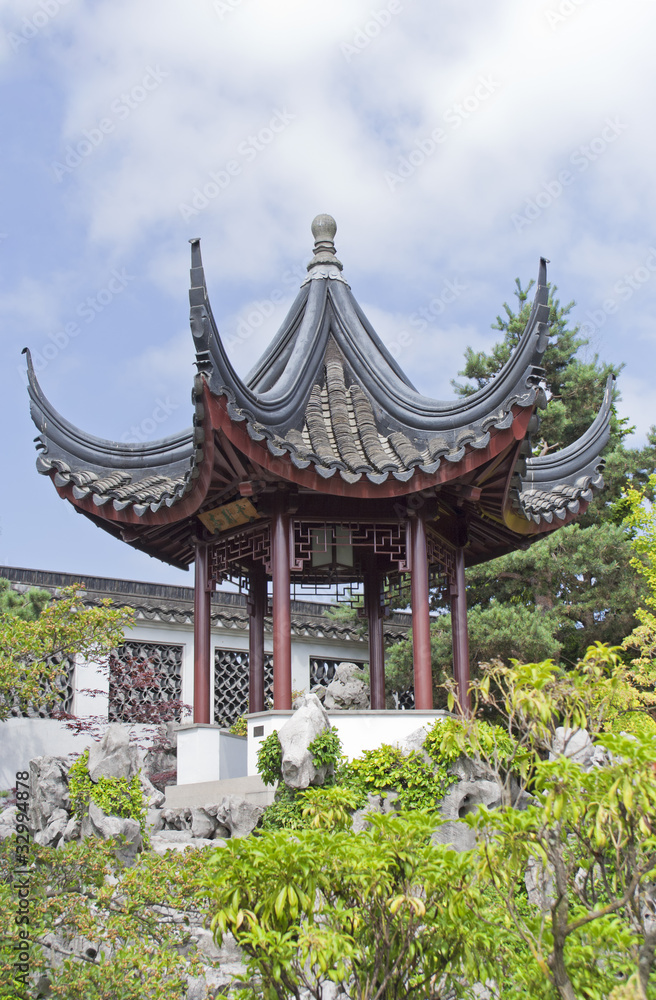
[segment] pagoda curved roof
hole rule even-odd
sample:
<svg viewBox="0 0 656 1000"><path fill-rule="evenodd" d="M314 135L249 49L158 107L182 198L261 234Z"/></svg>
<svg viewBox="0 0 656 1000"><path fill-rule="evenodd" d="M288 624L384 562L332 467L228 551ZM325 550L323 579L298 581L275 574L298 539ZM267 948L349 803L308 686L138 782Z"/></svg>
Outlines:
<svg viewBox="0 0 656 1000"><path fill-rule="evenodd" d="M479 515L483 522L509 529L509 537L540 533L572 519L603 485L601 453L608 440L613 386L609 381L601 411L589 430L575 443L559 452L533 458L530 436L538 427L537 409L546 406L542 357L548 342L549 311L546 260L540 260L536 292L528 322L510 359L490 382L471 395L444 402L419 393L373 329L353 295L334 248L335 222L327 215L314 221L315 251L298 294L282 326L259 361L245 379L238 375L227 356L211 309L198 240L191 240L190 324L196 351L193 425L188 431L150 443L126 444L96 438L71 425L49 402L41 389L27 351L31 415L37 427L38 471L52 477L60 493L104 528L130 541L124 526L141 524L161 533L147 549L162 557L161 529L237 494L243 482L288 483L312 493L369 500L395 497L455 484L481 495ZM171 561L186 562L192 549L171 541Z"/></svg>
<svg viewBox="0 0 656 1000"><path fill-rule="evenodd" d="M199 241L192 241L191 322L199 363L214 397L225 397L231 421L243 422L252 441L265 441L272 454L287 457L298 469L311 468L326 479L337 474L349 484L365 477L378 486L390 477L405 482L418 470L431 475L443 461L457 464L468 450L486 450L492 432L511 428L517 412L546 404L540 364L548 342L548 291L545 259L540 260L537 290L526 329L510 359L494 379L471 395L444 402L421 394L409 381L367 320L343 275L332 241L335 223L316 225L315 257L308 266L309 273L280 330L259 362L244 380L235 372L222 343L207 294Z"/></svg>

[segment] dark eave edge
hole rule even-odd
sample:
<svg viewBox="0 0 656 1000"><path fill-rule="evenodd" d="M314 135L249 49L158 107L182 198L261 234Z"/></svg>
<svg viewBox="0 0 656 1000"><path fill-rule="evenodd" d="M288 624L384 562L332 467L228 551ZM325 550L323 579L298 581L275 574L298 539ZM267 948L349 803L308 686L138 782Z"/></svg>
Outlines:
<svg viewBox="0 0 656 1000"><path fill-rule="evenodd" d="M549 525L555 526L580 512L582 503L586 506L604 486L602 472L605 464L601 454L609 440L613 393L615 379L611 374L607 381L602 404L596 418L583 435L564 449L542 456L525 459L525 471L518 471L511 488L511 499L514 509L528 521L547 530Z"/></svg>
<svg viewBox="0 0 656 1000"><path fill-rule="evenodd" d="M111 500L116 511L130 507L139 515L164 505L171 507L192 490L199 463L203 461L203 413L201 380L197 378L193 396L195 406L194 426L185 432L144 444L127 444L99 438L81 431L58 413L45 396L35 374L29 349L25 348L29 386L31 416L40 433L35 440L38 449L37 468L41 474L50 475L58 488L72 486L72 500L92 499L95 507L102 507Z"/></svg>

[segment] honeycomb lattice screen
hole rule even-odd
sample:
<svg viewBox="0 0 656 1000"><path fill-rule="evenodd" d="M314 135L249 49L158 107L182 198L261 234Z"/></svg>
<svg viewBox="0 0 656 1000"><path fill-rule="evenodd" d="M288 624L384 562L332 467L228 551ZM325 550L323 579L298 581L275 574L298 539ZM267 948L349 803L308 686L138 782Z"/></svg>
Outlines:
<svg viewBox="0 0 656 1000"><path fill-rule="evenodd" d="M229 650L216 648L214 659L214 721L226 728L248 712L249 690L249 651L239 650ZM264 674L264 694L265 706L271 707L273 698L273 655L265 653Z"/></svg>
<svg viewBox="0 0 656 1000"><path fill-rule="evenodd" d="M113 722L139 722L158 721L157 714L161 707L181 701L183 646L144 642L126 642L119 647L110 662L108 721ZM180 713L178 708L174 713L179 722Z"/></svg>
<svg viewBox="0 0 656 1000"><path fill-rule="evenodd" d="M75 677L75 657L59 657L61 664L61 672L51 681L41 681L40 688L43 695L43 702L37 706L30 705L24 710L16 703L12 708L9 714L13 717L48 718L57 712L71 713L73 708Z"/></svg>

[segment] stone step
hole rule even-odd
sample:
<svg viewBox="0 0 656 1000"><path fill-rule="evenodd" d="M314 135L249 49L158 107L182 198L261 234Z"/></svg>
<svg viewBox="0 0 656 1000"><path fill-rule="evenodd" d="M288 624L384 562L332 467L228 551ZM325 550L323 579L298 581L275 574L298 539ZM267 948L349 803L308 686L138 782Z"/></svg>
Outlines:
<svg viewBox="0 0 656 1000"><path fill-rule="evenodd" d="M259 775L170 786L165 789L166 798L164 808L177 808L190 806L200 806L218 803L225 795L238 795L245 798L254 805L267 806L273 802L275 791L275 786L266 786Z"/></svg>

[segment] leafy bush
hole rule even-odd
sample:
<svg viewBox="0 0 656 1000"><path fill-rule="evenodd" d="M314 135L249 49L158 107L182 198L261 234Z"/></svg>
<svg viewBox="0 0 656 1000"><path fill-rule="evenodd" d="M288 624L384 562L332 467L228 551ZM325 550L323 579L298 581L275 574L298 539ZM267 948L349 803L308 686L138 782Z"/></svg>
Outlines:
<svg viewBox="0 0 656 1000"><path fill-rule="evenodd" d="M352 812L362 804L360 795L355 790L335 785L326 787L306 789L302 794L301 808L304 821L307 828L318 828L334 830L350 829L352 821Z"/></svg>
<svg viewBox="0 0 656 1000"><path fill-rule="evenodd" d="M260 829L265 831L278 830L299 830L309 826L303 815L301 792L291 789L281 783L278 789L273 803L267 807L260 823Z"/></svg>
<svg viewBox="0 0 656 1000"><path fill-rule="evenodd" d="M263 781L267 785L272 785L281 780L282 750L277 730L273 730L273 732L261 742L257 757L257 769Z"/></svg>
<svg viewBox="0 0 656 1000"><path fill-rule="evenodd" d="M242 716L233 722L230 726L228 731L232 734L240 736L247 736L248 729L246 716Z"/></svg>
<svg viewBox="0 0 656 1000"><path fill-rule="evenodd" d="M30 874L29 987L12 983L21 926L16 924L16 836L0 841L0 908L6 917L0 937L0 997L7 1000L46 996L54 1000L171 1000L187 996L187 974L198 977L204 969L190 925L202 925L208 902L197 890L197 878L203 866L202 851L169 852L164 858L151 851L139 854L133 867L125 868L117 861L112 844L95 839L48 848L31 845L24 863ZM76 951L85 940L87 950Z"/></svg>
<svg viewBox="0 0 656 1000"><path fill-rule="evenodd" d="M309 745L308 750L312 754L314 767L318 769L325 766L332 770L341 758L342 750L342 744L336 729L331 728L320 733Z"/></svg>
<svg viewBox="0 0 656 1000"><path fill-rule="evenodd" d="M72 766L69 771L69 788L72 811L80 819L87 815L91 800L107 814L137 820L141 826L142 836L146 839L146 807L139 774L135 775L129 782L126 778L109 778L101 776L96 783L92 781L88 769L89 752L87 749Z"/></svg>
<svg viewBox="0 0 656 1000"><path fill-rule="evenodd" d="M350 995L365 1000L400 997L411 1000L446 994L462 972L485 965L492 935L477 917L479 890L472 876L471 857L431 843L436 818L423 812L400 815L372 815L370 828L362 833L316 829L296 831L292 839L284 830L232 841L208 859L205 890L212 900L212 929L218 944L229 931L243 949L250 973L262 978L262 996L268 1000L309 995L317 1000L326 994L326 983L335 982Z"/></svg>
<svg viewBox="0 0 656 1000"><path fill-rule="evenodd" d="M514 763L517 752L517 741L507 732L499 726L480 721L476 722L476 739L474 745L470 737L471 726L465 719L444 719L435 721L430 728L422 745L438 768L454 763L461 754L472 757L482 755L487 759L495 759L501 767L510 766Z"/></svg>
<svg viewBox="0 0 656 1000"><path fill-rule="evenodd" d="M347 787L359 793L363 802L368 794L380 795L388 791L397 791L399 807L406 809L434 809L437 801L442 798L455 779L449 776L445 767L434 768L416 751L406 755L397 747L385 744L375 749L366 751L358 758L342 766L339 779Z"/></svg>

